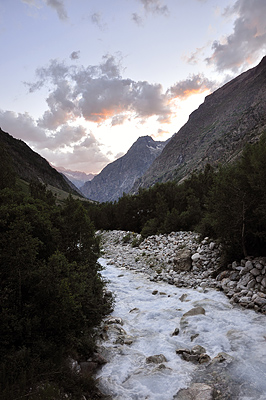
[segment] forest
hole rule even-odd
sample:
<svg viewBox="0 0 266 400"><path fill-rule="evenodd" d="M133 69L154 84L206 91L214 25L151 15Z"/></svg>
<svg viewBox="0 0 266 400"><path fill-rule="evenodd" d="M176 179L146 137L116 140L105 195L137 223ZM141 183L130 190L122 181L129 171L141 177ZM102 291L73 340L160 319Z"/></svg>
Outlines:
<svg viewBox="0 0 266 400"><path fill-rule="evenodd" d="M97 229L111 230L116 229L141 233L142 237L160 233L169 233L173 231L196 231L203 236L209 236L223 244L223 252L222 263L226 264L234 259L238 259L248 256L266 256L266 170L265 166L266 154L266 133L264 133L259 141L253 144L247 144L240 158L236 162L221 166L213 167L207 164L203 171L193 173L181 183L175 182L158 183L147 189L140 189L139 193L135 195L124 194L119 200L113 203L89 204L85 205L90 217Z"/></svg>
<svg viewBox="0 0 266 400"><path fill-rule="evenodd" d="M106 283L99 277L100 266L97 262L99 255L99 239L95 235L94 227L89 218L88 213L80 201L76 201L70 196L63 206L58 206L54 195L41 183L31 182L27 190L22 190L15 175L8 154L1 147L0 164L0 276L0 400L31 399L66 399L81 399L84 394L87 399L94 398L95 388L92 378L73 373L70 359L81 361L86 360L95 350L95 328L112 307L112 300L103 295Z"/></svg>

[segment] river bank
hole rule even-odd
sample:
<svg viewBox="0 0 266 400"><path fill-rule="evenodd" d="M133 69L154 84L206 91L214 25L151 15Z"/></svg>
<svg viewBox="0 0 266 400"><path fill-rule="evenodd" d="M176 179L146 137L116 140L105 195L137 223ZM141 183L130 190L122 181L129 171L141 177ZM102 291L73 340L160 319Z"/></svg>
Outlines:
<svg viewBox="0 0 266 400"><path fill-rule="evenodd" d="M197 288L213 288L223 291L233 304L238 304L242 307L251 309L266 314L266 257L256 258L248 258L231 263L227 269L220 272L220 265L221 247L207 237L201 241L195 232L176 232L166 235L153 235L140 242L140 236L131 232L119 231L106 231L101 233L102 251L103 257L107 259L110 264L145 273L150 280L156 282L163 281L176 287Z"/></svg>

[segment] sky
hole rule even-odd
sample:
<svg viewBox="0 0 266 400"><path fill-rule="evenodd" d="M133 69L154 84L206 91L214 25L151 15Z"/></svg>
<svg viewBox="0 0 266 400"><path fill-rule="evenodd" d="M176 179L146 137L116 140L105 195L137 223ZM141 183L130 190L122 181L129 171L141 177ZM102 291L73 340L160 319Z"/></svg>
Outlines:
<svg viewBox="0 0 266 400"><path fill-rule="evenodd" d="M0 46L1 50L0 75L0 127L14 137L24 141L53 165L87 173L98 173L109 163L122 156L140 136L150 135L154 140L166 140L178 131L187 121L190 114L203 102L205 97L228 81L258 64L266 52L266 0L0 0Z"/></svg>

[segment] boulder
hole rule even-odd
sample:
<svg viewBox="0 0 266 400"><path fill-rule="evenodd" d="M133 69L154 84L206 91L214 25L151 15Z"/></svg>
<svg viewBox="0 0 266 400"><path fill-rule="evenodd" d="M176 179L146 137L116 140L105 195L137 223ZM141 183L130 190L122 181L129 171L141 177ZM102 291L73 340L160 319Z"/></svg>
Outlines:
<svg viewBox="0 0 266 400"><path fill-rule="evenodd" d="M155 355L147 357L146 360L147 363L153 363L160 364L167 361L164 355L162 354L158 354L160 355Z"/></svg>
<svg viewBox="0 0 266 400"><path fill-rule="evenodd" d="M214 398L214 389L208 385L207 385L203 383L194 383L187 389L181 389L174 397L175 400L213 400Z"/></svg>
<svg viewBox="0 0 266 400"><path fill-rule="evenodd" d="M197 307L195 307L184 314L183 313L183 317L193 316L202 314L205 315L205 309L203 307L199 306Z"/></svg>
<svg viewBox="0 0 266 400"><path fill-rule="evenodd" d="M178 272L181 271L190 271L192 267L191 256L191 252L189 249L185 248L183 249L178 250L174 259L174 268L173 266L174 271Z"/></svg>

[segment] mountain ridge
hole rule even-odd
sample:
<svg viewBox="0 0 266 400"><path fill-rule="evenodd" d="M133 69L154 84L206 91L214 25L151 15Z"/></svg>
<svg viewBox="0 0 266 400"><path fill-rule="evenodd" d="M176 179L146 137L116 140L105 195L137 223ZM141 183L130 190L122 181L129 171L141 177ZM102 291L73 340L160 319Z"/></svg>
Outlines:
<svg viewBox="0 0 266 400"><path fill-rule="evenodd" d="M121 157L109 164L95 177L90 181L86 182L80 189L83 194L88 198L92 200L101 202L110 201L115 201L125 193L129 192L137 178L139 178L148 168L156 157L160 154L166 143L167 142L155 141L148 135L140 137L133 144L124 156Z"/></svg>
<svg viewBox="0 0 266 400"><path fill-rule="evenodd" d="M199 108L191 113L187 122L178 132L174 134L161 153L155 160L143 176L136 181L130 193L135 193L142 187L149 187L158 182L165 182L169 180L182 180L195 170L201 170L207 163L214 165L227 163L237 158L247 142L256 141L266 127L266 57L263 57L260 63L255 67L243 73L207 96Z"/></svg>

